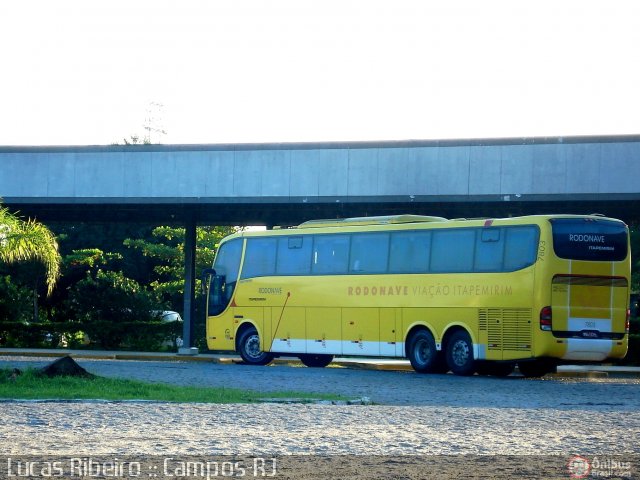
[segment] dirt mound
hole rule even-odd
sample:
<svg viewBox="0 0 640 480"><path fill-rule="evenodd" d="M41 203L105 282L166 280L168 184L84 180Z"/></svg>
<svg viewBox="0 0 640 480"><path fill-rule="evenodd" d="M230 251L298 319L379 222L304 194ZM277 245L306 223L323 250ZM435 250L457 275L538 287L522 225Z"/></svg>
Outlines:
<svg viewBox="0 0 640 480"><path fill-rule="evenodd" d="M40 373L49 377L64 376L71 376L87 378L94 378L94 376L76 363L71 357L67 355L54 361L41 369L40 368Z"/></svg>

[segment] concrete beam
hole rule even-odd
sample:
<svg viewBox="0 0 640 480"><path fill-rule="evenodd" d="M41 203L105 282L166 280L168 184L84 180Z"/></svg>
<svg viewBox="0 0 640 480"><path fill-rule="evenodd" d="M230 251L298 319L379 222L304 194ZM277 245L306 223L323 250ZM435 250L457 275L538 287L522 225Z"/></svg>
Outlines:
<svg viewBox="0 0 640 480"><path fill-rule="evenodd" d="M316 217L391 213L401 208L408 212L450 216L472 216L481 206L485 216L562 211L566 206L581 214L585 205L592 204L604 213L615 212L640 200L640 136L591 137L430 141L236 145L169 145L85 147L0 147L0 193L7 205L45 221L69 219L147 221L172 224L193 217L197 223L243 223L284 224ZM640 216L635 210L629 216Z"/></svg>

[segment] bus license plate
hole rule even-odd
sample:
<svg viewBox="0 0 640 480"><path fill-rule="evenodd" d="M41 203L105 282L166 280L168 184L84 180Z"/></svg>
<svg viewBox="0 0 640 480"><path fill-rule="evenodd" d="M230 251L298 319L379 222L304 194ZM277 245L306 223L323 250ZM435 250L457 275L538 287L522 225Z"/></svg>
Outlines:
<svg viewBox="0 0 640 480"><path fill-rule="evenodd" d="M583 338L599 338L599 333L594 331L582 331L581 333Z"/></svg>

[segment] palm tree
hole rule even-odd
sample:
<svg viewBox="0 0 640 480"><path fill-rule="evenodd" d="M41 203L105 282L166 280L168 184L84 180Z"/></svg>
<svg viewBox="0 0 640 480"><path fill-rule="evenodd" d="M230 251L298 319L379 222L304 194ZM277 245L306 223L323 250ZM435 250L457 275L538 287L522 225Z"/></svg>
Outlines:
<svg viewBox="0 0 640 480"><path fill-rule="evenodd" d="M5 207L0 206L0 261L8 264L24 261L35 261L42 264L45 268L45 276L48 294L50 294L60 274L60 264L61 260L56 239L50 230L45 226L33 220L23 220L13 214Z"/></svg>

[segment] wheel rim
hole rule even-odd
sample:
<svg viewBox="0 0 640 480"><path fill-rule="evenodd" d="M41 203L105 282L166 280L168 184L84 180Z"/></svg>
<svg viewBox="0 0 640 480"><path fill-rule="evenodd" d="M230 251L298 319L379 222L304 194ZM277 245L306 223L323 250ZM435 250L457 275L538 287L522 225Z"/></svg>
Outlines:
<svg viewBox="0 0 640 480"><path fill-rule="evenodd" d="M460 366L464 366L468 362L470 355L470 350L468 344L462 340L458 340L453 346L452 351L452 359L455 365Z"/></svg>
<svg viewBox="0 0 640 480"><path fill-rule="evenodd" d="M432 355L431 349L428 341L424 340L419 340L416 344L414 348L415 357L418 362L423 365L427 364L430 360Z"/></svg>
<svg viewBox="0 0 640 480"><path fill-rule="evenodd" d="M258 334L253 334L246 339L245 346L245 351L247 355L251 358L256 359L260 357L263 353L260 348L260 342Z"/></svg>

